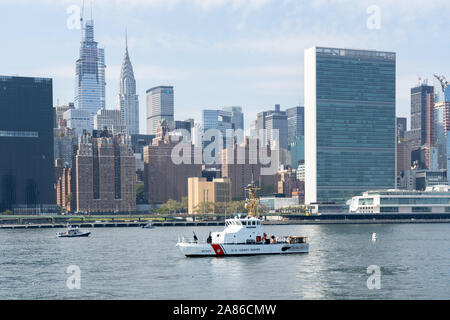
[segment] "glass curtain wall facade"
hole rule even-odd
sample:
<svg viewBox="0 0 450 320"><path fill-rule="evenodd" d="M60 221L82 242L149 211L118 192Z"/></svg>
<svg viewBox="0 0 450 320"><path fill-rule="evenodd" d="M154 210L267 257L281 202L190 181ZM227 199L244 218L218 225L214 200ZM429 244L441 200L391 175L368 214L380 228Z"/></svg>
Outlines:
<svg viewBox="0 0 450 320"><path fill-rule="evenodd" d="M52 89L52 79L0 76L0 211L21 209L20 214L34 214L46 211L50 208L55 209L56 196L53 185L54 175L53 158L54 160Z"/></svg>
<svg viewBox="0 0 450 320"><path fill-rule="evenodd" d="M94 41L94 29L93 20L88 20L83 29L83 33L80 51L80 57L76 62L76 73L75 96L74 102L77 109L89 111L91 115L93 125L93 118L99 109L105 109L105 67L105 60L104 49L98 47L98 43Z"/></svg>
<svg viewBox="0 0 450 320"><path fill-rule="evenodd" d="M396 53L372 51L313 47L305 51L305 190L306 203L331 201L338 203L345 203L354 196L368 190L387 189L396 187L396 124L395 101Z"/></svg>
<svg viewBox="0 0 450 320"><path fill-rule="evenodd" d="M147 121L147 134L156 135L156 130L160 124L162 120L166 120L170 127L173 129L174 125L174 90L172 86L158 86L150 89L146 91Z"/></svg>

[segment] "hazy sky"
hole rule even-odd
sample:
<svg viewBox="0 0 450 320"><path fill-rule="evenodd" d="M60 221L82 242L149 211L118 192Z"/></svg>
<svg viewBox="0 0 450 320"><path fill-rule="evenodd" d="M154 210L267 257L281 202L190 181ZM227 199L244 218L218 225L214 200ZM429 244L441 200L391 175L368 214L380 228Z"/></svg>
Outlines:
<svg viewBox="0 0 450 320"><path fill-rule="evenodd" d="M282 109L303 104L303 50L313 46L325 46L397 52L397 115L409 116L410 108L409 89L418 83L419 76L432 80L433 72L450 76L450 41L449 32L450 0L374 0L366 1L330 0L93 0L93 14L95 25L95 38L106 51L107 108L115 108L119 82L120 69L125 45L125 29L128 29L129 51L135 74L140 103L141 132L145 133L145 89L160 85L173 85L175 89L175 118L181 120L192 117L200 121L201 109L222 106L242 106L245 113L246 128L255 117L256 112L272 108L274 104L281 104ZM0 28L2 36L1 45L0 74L52 77L54 87L54 103L67 104L74 97L75 63L79 52L80 30L68 28L67 23L71 15L67 10L72 5L81 6L82 0L0 0ZM368 28L367 23L376 27L373 5L379 7L379 29ZM90 17L90 0L85 0L85 19Z"/></svg>

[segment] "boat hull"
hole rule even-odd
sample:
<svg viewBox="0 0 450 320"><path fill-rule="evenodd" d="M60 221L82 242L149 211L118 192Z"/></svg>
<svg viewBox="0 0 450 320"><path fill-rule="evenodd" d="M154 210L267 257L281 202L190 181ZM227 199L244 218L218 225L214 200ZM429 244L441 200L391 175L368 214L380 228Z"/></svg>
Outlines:
<svg viewBox="0 0 450 320"><path fill-rule="evenodd" d="M298 243L292 244L286 243L264 244L207 244L185 243L178 243L177 245L183 254L188 257L202 257L213 256L217 257L234 256L264 255L275 254L288 254L309 253L309 243Z"/></svg>
<svg viewBox="0 0 450 320"><path fill-rule="evenodd" d="M62 237L61 238L65 237L69 238L76 237L88 237L90 234L90 232L86 232L84 233L75 235L59 234L58 233L58 237Z"/></svg>

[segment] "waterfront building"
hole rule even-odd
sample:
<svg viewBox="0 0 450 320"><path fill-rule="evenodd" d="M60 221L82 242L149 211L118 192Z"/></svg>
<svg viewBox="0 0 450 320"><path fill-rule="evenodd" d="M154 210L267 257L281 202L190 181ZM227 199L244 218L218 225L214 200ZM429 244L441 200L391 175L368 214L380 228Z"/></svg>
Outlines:
<svg viewBox="0 0 450 320"><path fill-rule="evenodd" d="M75 95L74 104L76 109L90 112L91 122L93 126L93 118L99 109L105 109L105 88L106 84L105 79L105 57L103 48L98 48L98 43L94 39L94 24L93 20L88 20L85 25L82 25L82 36L79 59L76 62L76 72ZM83 19L80 21L83 23Z"/></svg>
<svg viewBox="0 0 450 320"><path fill-rule="evenodd" d="M351 201L350 210L351 213L450 213L450 189L446 186L429 187L423 191L386 190L368 191L359 196L354 196Z"/></svg>
<svg viewBox="0 0 450 320"><path fill-rule="evenodd" d="M290 108L286 110L288 130L288 144L291 144L297 137L304 136L304 107L300 106L296 107Z"/></svg>
<svg viewBox="0 0 450 320"><path fill-rule="evenodd" d="M93 116L90 111L77 109L70 109L63 113L63 118L66 122L66 126L69 128L74 129L77 136L82 136L83 132L92 133L93 127Z"/></svg>
<svg viewBox="0 0 450 320"><path fill-rule="evenodd" d="M105 129L112 132L113 134L126 133L127 130L122 119L122 111L114 109L100 109L94 117L94 130L100 131Z"/></svg>
<svg viewBox="0 0 450 320"><path fill-rule="evenodd" d="M280 209L290 207L297 206L299 205L299 201L297 197L292 197L272 196L262 196L264 197L260 197L260 204L266 206L269 211L273 212Z"/></svg>
<svg viewBox="0 0 450 320"><path fill-rule="evenodd" d="M147 123L147 134L151 134L155 135L156 131L162 120L166 120L166 121L171 131L174 127L174 88L171 86L159 86L150 89L146 91Z"/></svg>
<svg viewBox="0 0 450 320"><path fill-rule="evenodd" d="M246 196L245 187L253 181L261 187L266 186L271 186L275 191L277 184L277 177L276 172L272 175L261 175L262 169L264 167L258 159L260 145L260 141L253 138L246 137L243 144L234 143L232 148L223 149L220 155L222 176L224 178L230 178L232 182L232 198L240 200L245 199ZM272 150L268 149L268 157L271 157ZM252 144L256 146L254 149L249 146Z"/></svg>
<svg viewBox="0 0 450 320"><path fill-rule="evenodd" d="M102 131L101 136L93 137L88 134L84 134L79 137L78 149L74 160L73 173L72 177L75 187L73 194L74 211L81 213L98 213L102 212L119 213L136 212L136 163L128 136L122 134L113 136L106 131Z"/></svg>
<svg viewBox="0 0 450 320"><path fill-rule="evenodd" d="M169 125L164 119L157 129L156 136L153 140L151 145L144 147L144 176L145 192L147 199L150 204L162 204L166 202L170 199L180 201L188 195L188 177L201 177L202 173L202 166L201 161L198 165L194 160L195 149L192 145L189 163L175 164L172 160L172 150L179 142L179 140L172 141L169 132Z"/></svg>
<svg viewBox="0 0 450 320"><path fill-rule="evenodd" d="M370 189L394 188L396 184L396 131L395 86L396 54L390 52L314 47L305 51L305 199L305 203L328 202L345 203L353 196Z"/></svg>
<svg viewBox="0 0 450 320"><path fill-rule="evenodd" d="M133 70L128 51L127 39L124 57L122 64L119 85L119 92L117 98L117 107L120 111L122 122L126 129L125 133L129 135L134 134L139 134L139 105L138 96L136 93L136 83Z"/></svg>
<svg viewBox="0 0 450 320"><path fill-rule="evenodd" d="M54 138L53 134L54 120L52 89L52 79L9 76L0 76L0 212L11 210L16 214L27 214L56 213L57 209L55 202L54 179Z"/></svg>
<svg viewBox="0 0 450 320"><path fill-rule="evenodd" d="M207 179L202 177L193 177L188 179L188 213L192 214L196 213L196 209L199 209L200 205L208 202L217 203L225 203L230 202L232 198L231 193L231 180L226 178L222 178L214 179L211 181L207 181Z"/></svg>

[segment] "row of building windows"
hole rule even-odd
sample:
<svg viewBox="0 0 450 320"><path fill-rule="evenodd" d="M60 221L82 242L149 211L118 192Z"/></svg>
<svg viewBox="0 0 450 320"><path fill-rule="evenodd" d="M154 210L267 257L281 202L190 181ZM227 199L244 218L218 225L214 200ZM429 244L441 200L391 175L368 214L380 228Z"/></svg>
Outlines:
<svg viewBox="0 0 450 320"><path fill-rule="evenodd" d="M38 138L39 136L38 132L30 131L4 131L0 130L0 137L15 137L34 138Z"/></svg>

